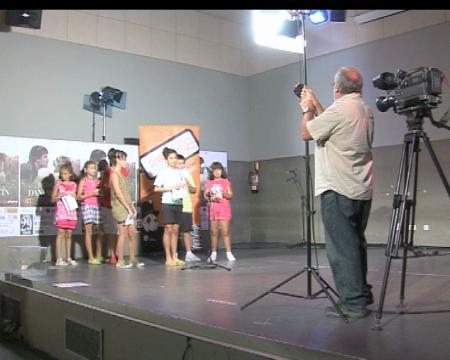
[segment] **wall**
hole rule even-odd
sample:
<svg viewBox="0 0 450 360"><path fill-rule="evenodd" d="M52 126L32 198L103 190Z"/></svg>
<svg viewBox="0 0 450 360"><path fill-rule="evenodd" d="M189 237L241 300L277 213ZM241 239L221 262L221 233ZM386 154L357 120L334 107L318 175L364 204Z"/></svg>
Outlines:
<svg viewBox="0 0 450 360"><path fill-rule="evenodd" d="M265 243L277 243L281 245L297 245L307 238L303 230L303 221L307 207L302 208L302 196L306 196L306 158L297 156L261 161L260 180L260 193L251 195L250 208L250 223L251 233L250 244ZM450 194L447 194L443 180L439 176L437 170L424 143L421 140L419 158L417 196L415 223L414 244L424 246L450 246L450 230L448 226L448 213L450 209ZM393 211L393 196L396 186L401 157L402 145L394 145L374 148L374 192L370 217L366 233L368 244L386 244L388 236L390 219ZM430 142L448 182L450 179L450 163L447 156L450 151L450 140L438 140ZM311 204L314 213L311 242L324 243L324 232L320 212L320 201L317 196ZM288 170L294 170L297 174L297 182L287 180L293 177ZM312 175L314 177L314 156L310 156L310 167Z"/></svg>
<svg viewBox="0 0 450 360"><path fill-rule="evenodd" d="M419 66L437 67L450 77L450 48L443 34L450 32L450 23L445 23L394 37L380 40L324 56L314 58L308 61L308 83L316 92L323 105L327 107L332 101L331 85L336 70L341 66L350 65L359 68L365 79L363 94L365 100L375 111L374 163L375 167L374 199L367 234L369 243L386 243L392 208L392 196L400 160L401 146L407 129L405 116L395 114L391 109L383 114L376 109L375 99L384 92L373 87L371 79L384 71L393 72L397 69L411 70ZM250 89L249 150L251 159L261 160L261 192L252 197L250 222L252 231L251 242L275 242L295 244L302 235L299 195L292 183L286 183L288 169L296 169L305 188L305 174L304 159L298 155L305 153L305 142L299 138L300 109L292 90L300 75L300 64L293 64L248 78ZM448 214L450 202L427 151L423 150L420 156L418 201L416 217L416 244L449 246ZM425 118L424 129L430 137L445 174L450 174L448 156L450 132L435 127ZM443 83L443 101L433 113L435 119L440 119L450 105L448 82ZM315 217L317 241L323 241L323 231L319 211ZM314 144L310 143L310 154L314 153ZM429 225L431 230L423 230L423 225ZM311 156L311 171L314 166L314 160ZM314 206L320 210L317 199Z"/></svg>
<svg viewBox="0 0 450 360"><path fill-rule="evenodd" d="M386 93L373 87L371 80L382 72L394 72L400 68L408 71L420 66L438 67L445 75L450 76L450 48L444 35L450 32L450 23L444 23L420 30L358 46L324 56L317 57L307 61L308 84L316 93L323 106L328 106L332 101L331 84L337 69L342 66L354 66L360 70L364 78L363 97L368 104L374 108L376 120L374 146L387 146L401 143L406 129L405 117L396 114L391 110L381 113L375 109L375 98ZM250 104L249 135L249 145L250 159L255 160L294 156L304 153L304 144L299 139L299 124L300 110L297 99L291 90L300 78L300 64L292 64L284 67L249 77ZM443 84L443 103L433 111L435 119L439 119L450 106L448 86ZM424 126L432 139L445 139L450 137L447 131L433 127L427 120Z"/></svg>
<svg viewBox="0 0 450 360"><path fill-rule="evenodd" d="M124 137L136 137L139 124L198 124L201 128L200 140L203 149L227 151L230 160L248 160L248 131L247 127L248 109L248 84L245 78L202 68L82 45L13 33L0 33L0 45L2 52L0 59L0 76L2 83L0 90L0 104L2 108L2 135L27 136L90 141L92 137L92 113L82 109L83 96L108 85L127 92L127 106L126 110L114 109L112 118L106 118L106 140L112 143L122 143ZM97 115L96 141L101 141L102 127L102 117Z"/></svg>

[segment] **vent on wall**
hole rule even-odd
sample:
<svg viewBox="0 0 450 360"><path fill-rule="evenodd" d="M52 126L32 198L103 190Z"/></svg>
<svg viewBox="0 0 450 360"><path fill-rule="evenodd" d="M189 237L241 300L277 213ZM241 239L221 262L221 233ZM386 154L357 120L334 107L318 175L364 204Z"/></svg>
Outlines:
<svg viewBox="0 0 450 360"><path fill-rule="evenodd" d="M103 360L103 341L102 330L92 328L66 318L65 325L65 348L70 351L81 356L86 359L93 360Z"/></svg>
<svg viewBox="0 0 450 360"><path fill-rule="evenodd" d="M406 11L407 10L374 10L354 17L354 21L355 20L357 24L362 24L378 20L385 17L394 15L398 13Z"/></svg>

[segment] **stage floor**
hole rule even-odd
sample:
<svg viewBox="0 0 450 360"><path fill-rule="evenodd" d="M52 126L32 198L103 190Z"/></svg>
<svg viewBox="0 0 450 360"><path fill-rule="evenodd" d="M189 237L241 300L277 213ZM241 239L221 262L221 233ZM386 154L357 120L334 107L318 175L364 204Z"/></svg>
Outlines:
<svg viewBox="0 0 450 360"><path fill-rule="evenodd" d="M240 307L285 279L303 269L306 264L306 252L304 248L239 249L233 250L238 260L233 264L225 261L225 252L219 252L217 263L233 268L230 272L219 268L209 270L199 269L182 270L178 267L168 267L164 265L161 256L140 257L147 265L140 269L118 269L110 265L92 266L83 262L74 267L60 268L50 267L46 276L29 277L35 288L38 283L42 285L38 289L53 288L53 283L84 282L91 286L65 289L57 289L58 294L77 301L94 300L125 305L130 308L172 318L191 322L245 336L256 337L295 347L366 359L410 359L448 359L450 352L448 333L450 326L450 256L419 257L408 259L405 300L404 314L399 313L398 303L400 287L401 260L393 260L390 273L382 321L383 331L373 331L386 259L383 248L369 248L369 281L373 286L375 304L371 305L372 313L369 317L346 324L342 319L326 317L323 310L332 303L326 298L312 299L302 299L270 293L242 311ZM305 296L307 292L307 276L305 272L283 286L278 290ZM324 249L317 249L320 275L334 287ZM313 291L319 289L313 277ZM316 258L313 252L313 265Z"/></svg>

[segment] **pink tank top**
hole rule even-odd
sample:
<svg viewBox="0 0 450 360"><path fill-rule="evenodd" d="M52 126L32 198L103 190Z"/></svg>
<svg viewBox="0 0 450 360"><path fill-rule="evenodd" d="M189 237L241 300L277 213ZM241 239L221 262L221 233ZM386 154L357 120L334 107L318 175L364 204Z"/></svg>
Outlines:
<svg viewBox="0 0 450 360"><path fill-rule="evenodd" d="M99 188L100 180L98 179L89 179L86 177L84 177L83 187L82 194L86 194L90 193L96 189ZM88 205L94 207L99 207L99 197L97 196L91 196L86 198L82 201L82 205Z"/></svg>

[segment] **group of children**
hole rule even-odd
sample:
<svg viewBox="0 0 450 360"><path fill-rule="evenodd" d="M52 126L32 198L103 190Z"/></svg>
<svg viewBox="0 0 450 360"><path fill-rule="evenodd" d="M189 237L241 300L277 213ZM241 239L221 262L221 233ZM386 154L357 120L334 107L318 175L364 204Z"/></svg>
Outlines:
<svg viewBox="0 0 450 360"><path fill-rule="evenodd" d="M80 202L85 236L85 245L87 252L89 265L103 264L102 245L104 234L109 234L110 263L119 268L141 267L145 265L136 258L137 243L136 234L136 220L137 212L131 196L127 164L127 153L113 148L108 151L109 166L100 169L94 161L87 161L84 165L81 178L77 185L73 178L74 174L70 162L60 165L59 178L54 185L51 201L56 204L55 221L57 232L55 249L57 266L78 265L71 255L72 243L72 232L77 226L77 207ZM189 262L201 260L191 251L192 203L191 194L196 193L196 185L190 173L185 167L185 158L174 150L166 147L162 153L168 165L158 174L154 182L154 191L161 194L161 203L162 220L164 225L163 244L166 259L165 263L169 266L181 266L185 263L178 258L177 246L180 228L182 233L186 252L185 261ZM233 195L231 183L227 178L226 171L220 162L214 162L210 167L209 178L206 182L204 196L208 203L210 225L211 245L210 260L215 261L217 257L218 235L222 234L228 262L236 260L231 251L229 228L231 217L230 199ZM128 236L129 261L124 260L124 243ZM94 228L97 233L95 256L92 245ZM62 258L62 242L65 238L65 259ZM96 177L99 169L101 177Z"/></svg>
<svg viewBox="0 0 450 360"><path fill-rule="evenodd" d="M109 236L110 263L120 268L140 267L144 265L136 259L136 217L137 213L131 196L126 163L127 154L123 151L112 148L108 152L109 165L102 169L100 178L97 177L97 163L88 160L84 165L81 178L77 185L75 181L72 166L69 161L59 167L59 179L55 182L52 193L52 202L56 203L55 216L55 223L57 230L55 249L57 266L78 265L71 255L72 243L72 232L77 226L77 203L81 203L81 212L85 235L85 245L88 256L88 263L92 265L103 264L102 249L103 238L105 231ZM129 262L124 260L124 242L128 235ZM94 255L92 245L92 237L94 226L97 232L96 250ZM64 239L66 260L62 258L61 246Z"/></svg>
<svg viewBox="0 0 450 360"><path fill-rule="evenodd" d="M181 266L185 263L178 258L177 247L180 228L183 233L184 243L186 250L185 261L196 261L201 260L192 253L190 233L192 224L192 205L191 194L196 192L195 182L190 174L185 168L185 158L174 150L166 147L163 151L163 156L166 161L167 165L158 175L154 182L154 191L162 194L161 203L162 221L164 225L163 244L167 266ZM210 168L210 175L205 185L205 197L208 201L211 241L211 249L210 260L215 261L217 257L218 236L220 231L224 240L226 251L227 260L232 261L236 260L231 251L231 243L229 233L229 225L231 218L230 200L233 194L231 184L221 163L215 161Z"/></svg>

